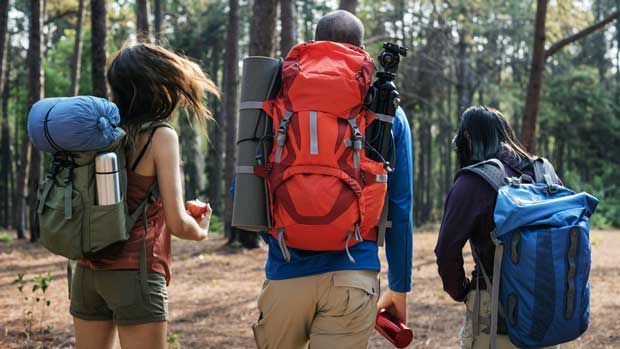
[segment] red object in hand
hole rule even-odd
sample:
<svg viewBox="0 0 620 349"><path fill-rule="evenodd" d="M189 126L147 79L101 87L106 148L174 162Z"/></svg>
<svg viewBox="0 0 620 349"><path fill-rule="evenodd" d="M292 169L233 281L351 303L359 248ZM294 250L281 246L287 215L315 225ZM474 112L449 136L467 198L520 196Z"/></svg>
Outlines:
<svg viewBox="0 0 620 349"><path fill-rule="evenodd" d="M187 209L191 215L192 216L196 218L200 217L204 214L209 210L209 208L208 204L196 199L197 200L188 201L187 204Z"/></svg>
<svg viewBox="0 0 620 349"><path fill-rule="evenodd" d="M379 309L376 320L375 329L389 341L398 348L405 348L410 344L413 338L413 332L401 321L397 319L385 309Z"/></svg>

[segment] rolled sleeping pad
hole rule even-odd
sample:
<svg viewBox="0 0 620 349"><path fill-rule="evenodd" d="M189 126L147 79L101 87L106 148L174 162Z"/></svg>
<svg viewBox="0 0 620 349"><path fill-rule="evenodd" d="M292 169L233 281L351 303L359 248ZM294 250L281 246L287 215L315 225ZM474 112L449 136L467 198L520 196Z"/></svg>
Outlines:
<svg viewBox="0 0 620 349"><path fill-rule="evenodd" d="M28 135L33 146L39 150L53 153L61 151L75 152L96 150L105 148L113 144L123 133L120 127L120 116L117 105L102 98L87 96L73 97L49 98L40 100L33 105L28 116Z"/></svg>
<svg viewBox="0 0 620 349"><path fill-rule="evenodd" d="M273 142L271 138L259 140L268 134L273 134L273 125L272 121L261 108L262 102L276 96L280 89L281 60L265 57L253 57L244 58L241 85L240 113L238 125L236 163L236 183L233 208L232 226L249 231L263 231L268 229L271 224L266 180L252 173L253 166L260 165L257 160L257 154L262 154L265 162L271 151Z"/></svg>

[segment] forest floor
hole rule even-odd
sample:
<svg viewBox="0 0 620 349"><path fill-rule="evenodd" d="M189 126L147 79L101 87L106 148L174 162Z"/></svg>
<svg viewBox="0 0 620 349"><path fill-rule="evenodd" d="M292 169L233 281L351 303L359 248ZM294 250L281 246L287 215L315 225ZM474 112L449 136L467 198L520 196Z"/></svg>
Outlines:
<svg viewBox="0 0 620 349"><path fill-rule="evenodd" d="M263 269L266 254L264 249L244 251L227 247L223 236L213 235L208 241L199 243L177 240L173 241L173 277L169 290L169 308L170 312L169 339L172 348L254 348L251 325L257 318L256 299L264 278ZM67 287L64 260L27 241L0 242L0 348L72 348L74 344L71 321L68 311ZM463 316L463 305L452 301L443 291L437 274L433 250L437 234L426 232L415 232L414 289L410 296L409 325L414 329L415 339L412 348L457 348L459 332ZM620 249L620 231L592 232L593 267L591 275L591 323L588 332L574 344L562 348L582 348L587 349L620 348L620 265L618 256ZM35 275L49 273L53 279L45 295L51 302L43 323L39 323L41 308L34 307L34 331L39 333L27 338L24 332L24 309L29 309L13 282L19 272L25 274L24 280L30 282ZM370 348L388 348L392 347L376 333L371 340ZM381 276L383 288L387 284L384 261L384 270ZM467 270L471 270L471 257L467 255ZM28 295L33 287L29 284L23 291ZM47 328L44 334L39 331L40 327Z"/></svg>

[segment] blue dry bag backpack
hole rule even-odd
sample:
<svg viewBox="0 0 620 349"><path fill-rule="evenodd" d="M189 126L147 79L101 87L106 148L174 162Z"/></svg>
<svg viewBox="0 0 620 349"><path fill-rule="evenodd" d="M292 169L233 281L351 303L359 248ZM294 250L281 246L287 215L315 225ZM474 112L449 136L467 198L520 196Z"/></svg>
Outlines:
<svg viewBox="0 0 620 349"><path fill-rule="evenodd" d="M479 262L487 285L487 290L491 290L491 305L490 348L496 348L498 316L502 315L505 320L511 342L520 348L538 348L560 344L576 339L587 330L589 319L589 276L591 261L589 234L589 218L594 212L599 201L588 193L576 193L558 184L559 180L552 166L546 159L540 158L533 161L535 178L524 175L519 178L509 178L505 176L504 167L500 160L492 159L465 168L460 171L480 174L498 193L494 214L495 230L490 234L496 247L492 280Z"/></svg>

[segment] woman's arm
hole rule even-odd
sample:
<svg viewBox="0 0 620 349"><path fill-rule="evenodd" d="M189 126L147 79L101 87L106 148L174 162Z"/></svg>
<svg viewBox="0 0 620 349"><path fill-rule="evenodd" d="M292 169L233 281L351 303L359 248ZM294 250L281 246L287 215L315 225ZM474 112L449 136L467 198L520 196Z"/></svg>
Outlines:
<svg viewBox="0 0 620 349"><path fill-rule="evenodd" d="M179 147L179 142L177 133L173 130L166 127L156 129L152 142L153 155L159 190L163 203L166 225L170 232L174 235L182 239L193 240L202 240L207 237L210 218L211 214L210 210L201 217L195 218L188 214L184 203L180 170Z"/></svg>
<svg viewBox="0 0 620 349"><path fill-rule="evenodd" d="M458 177L446 200L444 214L435 250L435 254L437 259L438 271L443 283L444 290L456 301L464 301L470 287L470 281L466 276L463 264L463 249L474 232L480 230L480 222L479 217L486 211L492 211L496 193L480 176L470 173L466 173Z"/></svg>

